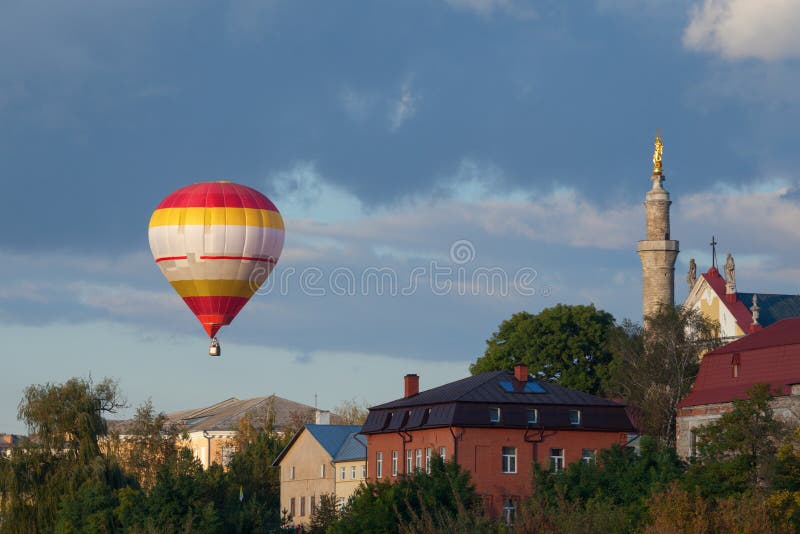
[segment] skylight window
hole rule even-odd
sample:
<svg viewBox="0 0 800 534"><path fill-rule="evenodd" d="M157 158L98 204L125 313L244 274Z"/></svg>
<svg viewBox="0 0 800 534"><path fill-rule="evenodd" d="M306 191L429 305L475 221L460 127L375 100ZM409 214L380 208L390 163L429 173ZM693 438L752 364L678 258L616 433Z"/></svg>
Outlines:
<svg viewBox="0 0 800 534"><path fill-rule="evenodd" d="M524 393L545 393L545 390L535 381L530 380L525 383L523 389L515 389L513 384L509 381L500 381L499 383L502 389L506 392L513 393L517 392Z"/></svg>

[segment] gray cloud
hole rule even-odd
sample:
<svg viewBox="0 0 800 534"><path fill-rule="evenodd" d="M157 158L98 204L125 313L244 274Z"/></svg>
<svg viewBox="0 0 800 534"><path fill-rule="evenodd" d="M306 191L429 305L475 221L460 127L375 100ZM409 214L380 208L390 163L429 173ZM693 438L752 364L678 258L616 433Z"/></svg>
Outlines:
<svg viewBox="0 0 800 534"><path fill-rule="evenodd" d="M796 30L800 22L800 2L796 0L704 0L701 4L694 6L690 13L690 20L684 34L684 45L691 49L718 54L724 58L734 60L752 58L771 61L792 58L800 56L800 35Z"/></svg>

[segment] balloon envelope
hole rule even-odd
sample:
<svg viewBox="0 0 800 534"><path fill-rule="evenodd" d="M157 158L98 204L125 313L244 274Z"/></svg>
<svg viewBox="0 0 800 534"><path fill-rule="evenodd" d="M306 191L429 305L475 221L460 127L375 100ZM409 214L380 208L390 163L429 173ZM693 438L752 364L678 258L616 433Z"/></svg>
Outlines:
<svg viewBox="0 0 800 534"><path fill-rule="evenodd" d="M222 325L228 325L268 277L279 258L284 242L284 226L282 218L276 207L266 196L251 188L230 182L205 182L191 185L177 190L162 201L152 215L149 226L149 242L154 259L166 278L201 322L209 336L213 337Z"/></svg>

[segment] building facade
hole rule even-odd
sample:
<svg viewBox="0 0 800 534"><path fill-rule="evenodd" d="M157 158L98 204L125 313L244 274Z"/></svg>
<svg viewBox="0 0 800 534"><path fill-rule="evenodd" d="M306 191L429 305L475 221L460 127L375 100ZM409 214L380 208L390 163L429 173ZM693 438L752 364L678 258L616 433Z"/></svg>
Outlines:
<svg viewBox="0 0 800 534"><path fill-rule="evenodd" d="M611 401L551 384L532 380L525 365L518 365L514 371L498 371L477 375L419 393L418 375L406 375L404 398L371 408L362 430L367 439L367 467L369 480L389 480L418 471L428 471L432 457L439 455L449 461L455 461L470 472L477 491L483 499L485 510L493 516L511 515L521 499L531 495L534 462L558 471L573 461L593 461L598 450L617 444L625 445L635 431L622 405Z"/></svg>
<svg viewBox="0 0 800 534"><path fill-rule="evenodd" d="M693 456L696 451L696 429L717 419L732 408L732 400L746 398L748 390L758 383L770 384L770 389L779 391L771 403L775 416L793 424L800 422L800 317L782 320L708 353L703 357L698 375L691 391L678 405L676 424L676 444L679 455L685 458Z"/></svg>
<svg viewBox="0 0 800 534"><path fill-rule="evenodd" d="M334 495L339 505L343 506L356 490L366 479L366 447L362 437L358 436L360 426L348 425L313 425L304 426L292 439L272 464L280 469L280 489L281 511L286 511L295 525L307 525L319 501L320 496L327 494Z"/></svg>
<svg viewBox="0 0 800 534"><path fill-rule="evenodd" d="M206 407L179 411L167 414L167 424L172 426L182 433L186 438L179 441L179 445L190 449L205 469L215 463L226 466L235 451L234 441L241 421L245 418L254 428L261 429L268 425L276 433L282 433L288 428L296 428L304 423L323 418L329 422L332 414L316 410L312 407L273 395L241 400L233 397ZM132 425L131 419L120 421L109 421L109 430L119 435L123 444L130 434Z"/></svg>

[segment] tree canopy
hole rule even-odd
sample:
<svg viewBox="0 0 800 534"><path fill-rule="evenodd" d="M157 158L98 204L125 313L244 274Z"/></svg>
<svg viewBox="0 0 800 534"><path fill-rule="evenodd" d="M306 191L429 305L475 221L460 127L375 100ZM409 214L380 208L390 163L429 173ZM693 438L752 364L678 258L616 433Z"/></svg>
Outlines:
<svg viewBox="0 0 800 534"><path fill-rule="evenodd" d="M511 369L517 364L527 364L531 373L539 379L595 395L603 390L612 356L609 344L610 337L615 328L615 321L612 315L591 305L569 305L559 304L534 315L523 311L502 322L487 342L486 352L469 368L473 374L496 370Z"/></svg>
<svg viewBox="0 0 800 534"><path fill-rule="evenodd" d="M667 445L674 445L675 417L678 402L689 393L699 368L699 355L718 346L718 324L705 318L699 311L680 307L662 307L657 313L645 318L646 328L626 320L614 334L611 343L614 359L610 369L608 393L623 398L631 405L639 409L641 414L640 431L645 434L658 437Z"/></svg>

